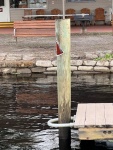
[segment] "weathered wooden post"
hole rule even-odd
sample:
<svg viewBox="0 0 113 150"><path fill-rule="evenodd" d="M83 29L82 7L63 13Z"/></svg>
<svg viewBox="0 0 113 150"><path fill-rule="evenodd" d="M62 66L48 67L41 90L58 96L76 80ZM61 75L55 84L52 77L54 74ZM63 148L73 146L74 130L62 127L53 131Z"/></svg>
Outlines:
<svg viewBox="0 0 113 150"><path fill-rule="evenodd" d="M57 80L58 98L58 111L59 123L69 123L71 118L71 79L70 62L70 19L58 19L60 20L56 20L55 25L56 35L57 53ZM59 139L66 139L64 140L70 139L70 127L66 127L64 128L59 128Z"/></svg>

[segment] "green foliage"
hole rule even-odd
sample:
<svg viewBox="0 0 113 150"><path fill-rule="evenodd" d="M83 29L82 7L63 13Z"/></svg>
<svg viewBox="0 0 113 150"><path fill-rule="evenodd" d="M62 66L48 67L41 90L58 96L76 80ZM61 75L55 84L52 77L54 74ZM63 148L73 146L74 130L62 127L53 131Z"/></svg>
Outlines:
<svg viewBox="0 0 113 150"><path fill-rule="evenodd" d="M113 59L113 54L111 54L107 53L107 55L106 53L104 57L99 57L94 60L98 61L102 61L109 60Z"/></svg>

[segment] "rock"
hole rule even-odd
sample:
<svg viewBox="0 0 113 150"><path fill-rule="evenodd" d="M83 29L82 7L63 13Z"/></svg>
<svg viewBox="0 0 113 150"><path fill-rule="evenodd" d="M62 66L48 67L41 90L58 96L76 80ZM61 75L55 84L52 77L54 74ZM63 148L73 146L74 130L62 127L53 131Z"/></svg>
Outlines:
<svg viewBox="0 0 113 150"><path fill-rule="evenodd" d="M91 66L80 66L79 65L78 70L83 71L93 71L93 67Z"/></svg>
<svg viewBox="0 0 113 150"><path fill-rule="evenodd" d="M24 68L22 69L17 69L17 74L30 74L31 72L32 71L28 68Z"/></svg>
<svg viewBox="0 0 113 150"><path fill-rule="evenodd" d="M33 67L35 68L31 68L32 73L40 73L45 71L47 69L43 67Z"/></svg>
<svg viewBox="0 0 113 150"><path fill-rule="evenodd" d="M77 67L75 66L71 66L71 71L76 71L77 69Z"/></svg>
<svg viewBox="0 0 113 150"><path fill-rule="evenodd" d="M94 69L94 71L106 72L110 72L110 69L107 67L101 67L95 66Z"/></svg>
<svg viewBox="0 0 113 150"><path fill-rule="evenodd" d="M109 66L110 65L109 61L97 61L96 66Z"/></svg>
<svg viewBox="0 0 113 150"><path fill-rule="evenodd" d="M53 66L51 61L49 60L37 60L36 62L36 66L45 67L52 67Z"/></svg>
<svg viewBox="0 0 113 150"><path fill-rule="evenodd" d="M110 65L111 66L113 66L113 60L111 60Z"/></svg>
<svg viewBox="0 0 113 150"><path fill-rule="evenodd" d="M57 60L53 60L55 61L52 61L52 65L55 66L57 66Z"/></svg>
<svg viewBox="0 0 113 150"><path fill-rule="evenodd" d="M57 73L55 71L51 72L53 71L49 72L51 71L47 72L44 72L45 75L56 75Z"/></svg>
<svg viewBox="0 0 113 150"><path fill-rule="evenodd" d="M2 73L5 74L9 74L16 73L16 69L14 68L2 68Z"/></svg>
<svg viewBox="0 0 113 150"><path fill-rule="evenodd" d="M72 66L81 66L83 64L83 60L72 60L70 61L71 65Z"/></svg>
<svg viewBox="0 0 113 150"><path fill-rule="evenodd" d="M57 67L49 67L45 70L48 71L53 71L51 72L56 71L57 71Z"/></svg>
<svg viewBox="0 0 113 150"><path fill-rule="evenodd" d="M113 67L111 67L110 70L110 72L113 72Z"/></svg>
<svg viewBox="0 0 113 150"><path fill-rule="evenodd" d="M95 66L96 65L96 61L90 60L84 60L83 63L83 65L88 66Z"/></svg>

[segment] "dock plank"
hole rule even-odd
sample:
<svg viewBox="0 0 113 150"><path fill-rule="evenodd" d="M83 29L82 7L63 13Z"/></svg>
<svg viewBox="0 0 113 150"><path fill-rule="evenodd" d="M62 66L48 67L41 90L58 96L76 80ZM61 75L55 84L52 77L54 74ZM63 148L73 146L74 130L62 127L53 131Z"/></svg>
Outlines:
<svg viewBox="0 0 113 150"><path fill-rule="evenodd" d="M86 115L85 126L95 126L95 103L88 103L86 109Z"/></svg>
<svg viewBox="0 0 113 150"><path fill-rule="evenodd" d="M105 125L105 107L104 103L96 103L95 105L96 107L95 108L96 112L95 110L96 114L96 119L95 126L99 127L97 126L101 127Z"/></svg>
<svg viewBox="0 0 113 150"><path fill-rule="evenodd" d="M76 115L76 118L74 127L84 127L85 123L85 119L86 109L86 104L78 104Z"/></svg>
<svg viewBox="0 0 113 150"><path fill-rule="evenodd" d="M106 126L110 126L113 127L113 103L106 103L105 106L105 116Z"/></svg>

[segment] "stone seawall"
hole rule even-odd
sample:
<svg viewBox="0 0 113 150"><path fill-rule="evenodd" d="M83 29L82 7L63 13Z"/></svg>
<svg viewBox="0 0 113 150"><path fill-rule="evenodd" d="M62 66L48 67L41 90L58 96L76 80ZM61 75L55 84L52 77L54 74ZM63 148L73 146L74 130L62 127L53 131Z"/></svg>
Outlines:
<svg viewBox="0 0 113 150"><path fill-rule="evenodd" d="M57 62L55 59L54 61L48 60L11 60L7 61L1 61L0 64L0 73L7 74L29 74L34 73L51 74L56 74L57 72ZM113 60L107 61L102 61L88 60L84 60L78 59L80 60L71 60L71 73L74 74L80 74L85 72L86 73L112 73L113 71Z"/></svg>

